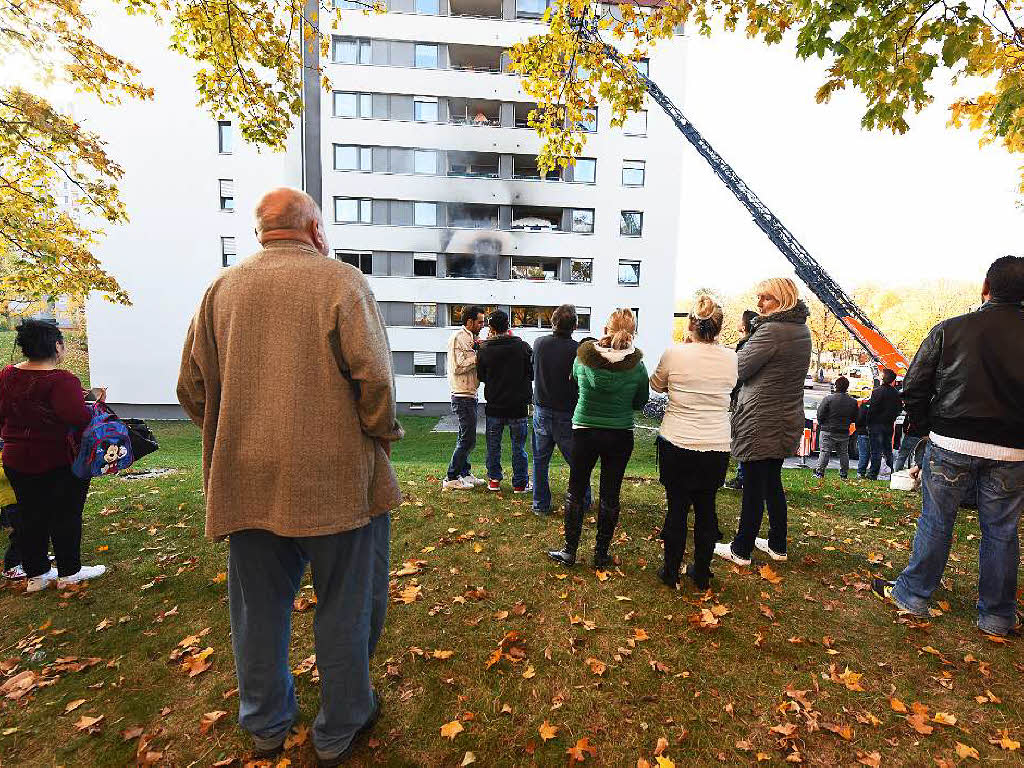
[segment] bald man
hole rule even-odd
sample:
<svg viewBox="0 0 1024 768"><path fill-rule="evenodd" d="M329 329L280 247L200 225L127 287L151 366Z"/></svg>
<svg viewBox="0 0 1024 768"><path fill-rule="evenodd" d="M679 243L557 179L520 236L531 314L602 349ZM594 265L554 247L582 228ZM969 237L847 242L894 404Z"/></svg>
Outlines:
<svg viewBox="0 0 1024 768"><path fill-rule="evenodd" d="M322 704L311 735L321 766L340 765L358 745L356 738L370 729L380 713L380 702L370 683L369 662L381 632L387 603L390 511L402 500L390 459L390 444L404 434L397 422L390 349L378 308L368 282L357 269L330 258L323 218L313 199L296 189L275 189L256 208L256 230L263 249L222 272L208 288L191 323L184 347L177 391L182 407L202 430L207 537L229 540L228 583L233 646L239 687L239 724L252 734L257 755L265 758L278 753L299 712L288 662L292 605L309 563L317 601L314 631Z"/></svg>

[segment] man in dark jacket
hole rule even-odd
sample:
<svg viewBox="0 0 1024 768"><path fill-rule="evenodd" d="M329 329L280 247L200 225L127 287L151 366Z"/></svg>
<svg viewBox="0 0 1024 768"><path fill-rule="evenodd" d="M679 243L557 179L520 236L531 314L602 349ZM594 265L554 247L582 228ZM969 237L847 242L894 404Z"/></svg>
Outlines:
<svg viewBox="0 0 1024 768"><path fill-rule="evenodd" d="M528 458L525 446L528 433L528 410L532 397L533 364L531 348L524 340L509 334L509 317L503 310L495 310L489 317L490 338L481 345L477 355L477 376L484 385L486 428L486 466L488 474L488 491L500 491L503 476L501 464L501 443L505 425L509 427L512 447L513 493L527 493L533 491L529 481Z"/></svg>
<svg viewBox="0 0 1024 768"><path fill-rule="evenodd" d="M890 599L901 609L927 618L929 600L939 584L948 558L958 509L971 484L977 487L978 518L981 531L978 612L978 628L987 633L1004 637L1017 627L1016 598L1019 551L1018 525L1024 505L1024 278L1024 257L1006 256L995 261L989 268L982 291L983 306L976 312L946 320L931 330L914 359L904 381L904 399L910 420L929 426L929 441L922 464L922 505L909 564L893 584L877 579L872 587L878 595Z"/></svg>
<svg viewBox="0 0 1024 768"><path fill-rule="evenodd" d="M866 479L870 458L870 440L867 423L868 425L869 404L867 400L859 404L855 427L855 433L857 441L858 461L858 477L862 479Z"/></svg>
<svg viewBox="0 0 1024 768"><path fill-rule="evenodd" d="M817 411L819 446L819 461L814 474L820 478L824 476L833 449L837 450L840 463L840 475L842 479L848 478L849 460L850 426L856 422L858 413L857 401L848 394L849 380L841 375L834 383L835 392L824 398L819 405Z"/></svg>
<svg viewBox="0 0 1024 768"><path fill-rule="evenodd" d="M879 477L883 456L890 470L894 464L892 449L894 424L902 410L903 406L900 394L895 387L896 373L889 369L884 369L881 384L874 389L869 402L870 408L868 416L868 431L870 439L871 457L868 478L874 480Z"/></svg>
<svg viewBox="0 0 1024 768"><path fill-rule="evenodd" d="M578 398L578 387L571 375L579 344L571 337L577 326L577 314L574 305L564 304L555 309L551 317L552 334L539 337L534 341L533 356L535 375L534 408L532 441L534 474L533 481L533 512L538 515L549 515L552 511L552 498L549 481L549 467L556 445L568 465L572 460L572 417ZM589 486L584 503L584 510L590 507L591 500Z"/></svg>

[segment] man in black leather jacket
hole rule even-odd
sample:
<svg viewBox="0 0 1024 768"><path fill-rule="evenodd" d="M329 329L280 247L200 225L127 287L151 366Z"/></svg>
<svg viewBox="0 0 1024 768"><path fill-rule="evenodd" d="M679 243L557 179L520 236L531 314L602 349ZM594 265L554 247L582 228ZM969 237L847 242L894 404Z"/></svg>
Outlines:
<svg viewBox="0 0 1024 768"><path fill-rule="evenodd" d="M922 511L918 521L910 563L893 585L876 579L874 591L910 613L928 617L928 602L940 582L949 553L958 508L971 485L976 485L979 523L981 530L978 628L987 633L1004 637L1020 623L1016 616L1016 595L1019 560L1018 525L1024 505L1024 275L1024 257L1006 256L995 261L988 271L982 293L984 304L977 312L946 320L931 330L914 359L904 380L903 397L909 420L926 425L930 436L922 467Z"/></svg>

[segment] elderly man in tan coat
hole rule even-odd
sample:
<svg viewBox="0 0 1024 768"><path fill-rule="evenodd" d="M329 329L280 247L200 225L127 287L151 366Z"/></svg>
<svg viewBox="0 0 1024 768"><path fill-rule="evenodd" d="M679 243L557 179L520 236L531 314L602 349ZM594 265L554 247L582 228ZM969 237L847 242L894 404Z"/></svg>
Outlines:
<svg viewBox="0 0 1024 768"><path fill-rule="evenodd" d="M233 647L238 677L240 725L252 734L259 756L278 753L298 712L288 654L292 606L308 562L317 599L314 633L321 688L321 707L313 726L313 741L321 765L338 765L351 754L357 737L374 725L381 704L370 683L369 662L384 624L388 585L389 513L402 498L389 458L391 442L403 437L397 421L390 350L375 298L361 272L330 257L321 213L312 199L295 189L277 189L266 195L256 209L257 233L263 249L220 274L208 288L191 323L184 346L177 392L183 408L202 431L207 536L229 539L228 579Z"/></svg>

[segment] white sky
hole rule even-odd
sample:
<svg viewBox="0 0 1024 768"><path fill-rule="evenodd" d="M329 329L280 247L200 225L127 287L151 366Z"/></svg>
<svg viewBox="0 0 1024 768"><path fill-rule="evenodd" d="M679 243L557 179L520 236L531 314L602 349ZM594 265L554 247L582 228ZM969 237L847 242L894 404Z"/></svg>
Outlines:
<svg viewBox="0 0 1024 768"><path fill-rule="evenodd" d="M946 128L948 96L909 120L912 129L902 136L860 129L863 99L853 91L839 92L829 104L817 105L813 96L824 79L821 60L799 61L791 43L769 47L738 34L717 33L711 38L689 37L683 112L824 267L847 289L865 281L903 285L925 279L954 278L980 281L990 261L1003 254L1024 252L1024 209L1019 208L1016 187L1024 157L1010 155L997 146L979 150L976 132ZM684 302L696 287L709 287L737 293L770 274L792 274L784 258L752 222L748 214L690 146L684 151L680 254L677 270L677 299ZM652 71L655 80L672 74Z"/></svg>

